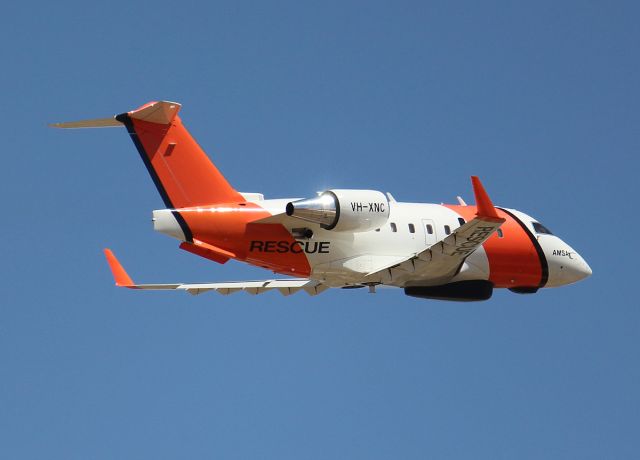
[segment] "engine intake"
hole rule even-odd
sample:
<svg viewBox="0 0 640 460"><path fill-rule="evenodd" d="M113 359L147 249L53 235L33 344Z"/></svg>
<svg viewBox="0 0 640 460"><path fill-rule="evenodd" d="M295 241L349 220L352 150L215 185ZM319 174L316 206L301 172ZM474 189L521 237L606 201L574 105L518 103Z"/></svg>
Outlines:
<svg viewBox="0 0 640 460"><path fill-rule="evenodd" d="M288 203L286 207L286 214L305 221L315 223L328 230L341 231L366 232L383 226L389 218L389 200L382 192L370 190L362 190L334 189L322 193L316 198L300 200Z"/></svg>

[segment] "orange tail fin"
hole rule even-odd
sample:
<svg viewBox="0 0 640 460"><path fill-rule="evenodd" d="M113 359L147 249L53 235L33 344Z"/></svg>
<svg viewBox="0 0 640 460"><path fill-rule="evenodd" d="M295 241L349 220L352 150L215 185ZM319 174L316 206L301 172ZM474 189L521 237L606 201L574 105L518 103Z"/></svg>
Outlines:
<svg viewBox="0 0 640 460"><path fill-rule="evenodd" d="M242 195L235 191L206 155L184 126L177 114L181 107L178 103L161 101L149 103L135 110L115 116L115 119L125 125L147 168L167 208L178 208L226 202L244 202Z"/></svg>

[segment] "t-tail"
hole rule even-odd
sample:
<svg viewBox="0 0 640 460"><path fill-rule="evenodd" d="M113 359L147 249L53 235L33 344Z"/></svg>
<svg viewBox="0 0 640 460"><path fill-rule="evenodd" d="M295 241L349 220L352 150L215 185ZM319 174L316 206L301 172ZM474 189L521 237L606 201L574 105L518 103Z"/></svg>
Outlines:
<svg viewBox="0 0 640 460"><path fill-rule="evenodd" d="M50 126L61 128L88 128L125 126L143 161L167 208L173 209L229 202L245 202L243 196L234 189L214 165L184 126L178 114L181 105L175 102L159 101L146 104L137 109L117 115L112 118L87 120L75 122L57 123Z"/></svg>

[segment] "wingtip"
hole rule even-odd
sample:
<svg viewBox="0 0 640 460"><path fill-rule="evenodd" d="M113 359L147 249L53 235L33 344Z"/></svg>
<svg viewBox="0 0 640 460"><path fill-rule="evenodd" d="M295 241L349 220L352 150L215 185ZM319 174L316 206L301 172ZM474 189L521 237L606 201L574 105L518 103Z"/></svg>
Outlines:
<svg viewBox="0 0 640 460"><path fill-rule="evenodd" d="M112 273L116 286L123 287L131 287L135 285L133 281L127 273L114 254L109 248L105 248L104 253Z"/></svg>
<svg viewBox="0 0 640 460"><path fill-rule="evenodd" d="M482 184L478 176L471 176L474 192L477 210L477 215L480 217L485 217L495 219L501 219L498 214L497 211Z"/></svg>

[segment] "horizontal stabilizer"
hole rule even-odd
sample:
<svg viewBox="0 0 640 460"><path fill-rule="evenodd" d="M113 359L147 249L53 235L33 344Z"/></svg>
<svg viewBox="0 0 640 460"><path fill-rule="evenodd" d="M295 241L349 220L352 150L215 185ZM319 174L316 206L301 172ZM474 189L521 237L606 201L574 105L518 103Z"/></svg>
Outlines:
<svg viewBox="0 0 640 460"><path fill-rule="evenodd" d="M127 113L131 118L157 124L166 125L171 123L181 108L181 104L168 101L160 101L146 104L139 108ZM69 122L53 123L48 125L51 127L67 129L88 128L121 127L125 124L117 118L122 118L121 114L114 117L108 118L92 119Z"/></svg>
<svg viewBox="0 0 640 460"><path fill-rule="evenodd" d="M50 127L67 129L88 128L96 128L117 127L121 127L124 125L113 117L111 118L91 119L71 122L67 122L55 123L49 124Z"/></svg>

